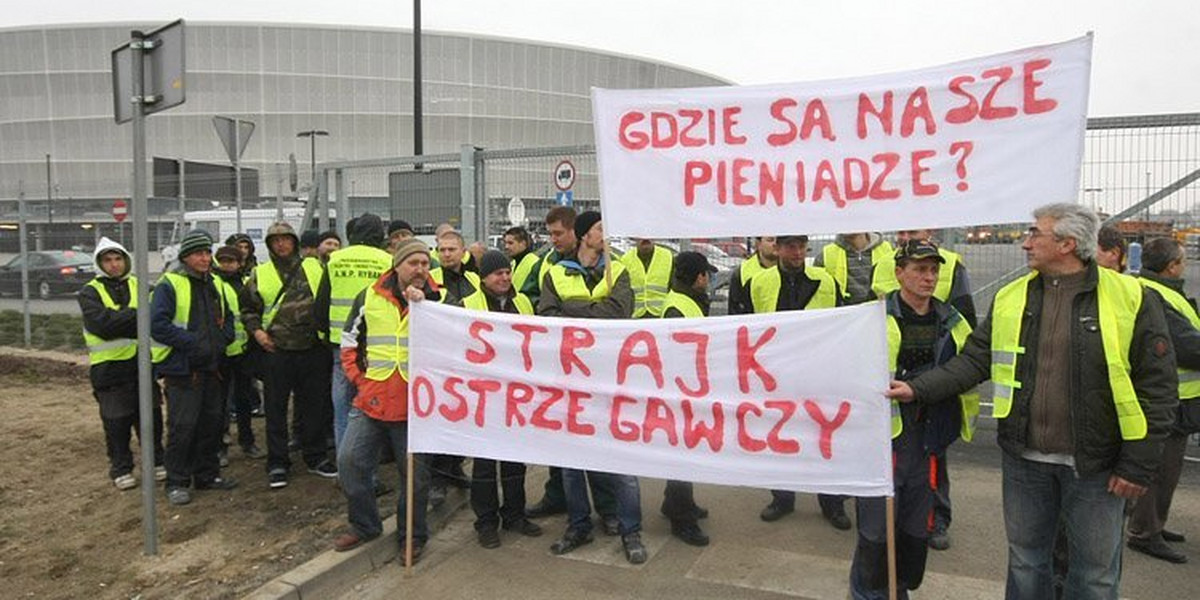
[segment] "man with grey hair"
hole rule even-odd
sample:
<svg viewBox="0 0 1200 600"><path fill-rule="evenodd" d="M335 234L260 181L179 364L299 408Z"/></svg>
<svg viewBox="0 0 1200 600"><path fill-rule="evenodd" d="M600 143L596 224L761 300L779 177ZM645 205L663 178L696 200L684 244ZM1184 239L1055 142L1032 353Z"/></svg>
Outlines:
<svg viewBox="0 0 1200 600"><path fill-rule="evenodd" d="M1178 390L1179 409L1164 445L1162 463L1155 480L1146 493L1132 508L1128 525L1128 548L1165 561L1178 564L1187 562L1187 556L1166 543L1185 541L1182 534L1164 529L1174 492L1178 484L1189 435L1200 430L1200 316L1197 312L1194 300L1185 296L1183 275L1185 271L1186 256L1182 247L1174 238L1157 238L1145 243L1138 280L1142 285L1160 296L1165 306L1165 317L1176 355L1179 380Z"/></svg>
<svg viewBox="0 0 1200 600"><path fill-rule="evenodd" d="M989 313L956 358L907 382L893 381L887 395L901 402L930 403L960 395L990 377L994 385L993 415L998 421L998 442L1003 451L1002 474L1003 507L1008 545L1007 598L1033 599L1054 598L1051 552L1059 520L1064 526L1070 559L1064 592L1066 598L1118 598L1121 571L1122 523L1126 501L1144 495L1160 467L1163 444L1174 418L1176 389L1175 356L1158 295L1145 290L1133 279L1099 267L1094 261L1099 220L1092 210L1073 204L1053 204L1039 208L1022 244L1031 272L999 290Z"/></svg>

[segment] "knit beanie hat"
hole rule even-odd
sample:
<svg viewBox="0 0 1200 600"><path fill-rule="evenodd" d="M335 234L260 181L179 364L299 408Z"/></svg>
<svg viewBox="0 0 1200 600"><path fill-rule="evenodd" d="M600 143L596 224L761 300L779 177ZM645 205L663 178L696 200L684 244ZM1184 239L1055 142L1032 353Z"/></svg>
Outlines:
<svg viewBox="0 0 1200 600"><path fill-rule="evenodd" d="M309 229L304 231L303 231L300 237L300 248L315 248L321 243L321 234L315 229Z"/></svg>
<svg viewBox="0 0 1200 600"><path fill-rule="evenodd" d="M574 230L577 240L581 240L596 223L602 220L600 212L594 211L585 211L577 216L574 223Z"/></svg>
<svg viewBox="0 0 1200 600"><path fill-rule="evenodd" d="M485 252L482 256L479 262L479 274L481 278L486 277L497 270L506 269L511 269L511 263L508 257L498 250L492 249Z"/></svg>
<svg viewBox="0 0 1200 600"><path fill-rule="evenodd" d="M320 234L319 238L318 245L329 239L335 239L341 242L340 236L336 230L331 229L325 231Z"/></svg>
<svg viewBox="0 0 1200 600"><path fill-rule="evenodd" d="M389 236L393 233L399 231L407 231L412 234L414 231L411 225L406 221L397 219L390 222L387 229L387 235Z"/></svg>
<svg viewBox="0 0 1200 600"><path fill-rule="evenodd" d="M180 243L178 257L181 260L189 254L202 250L210 250L213 244L213 240L211 236L207 231L200 229L193 229L186 234L182 239Z"/></svg>
<svg viewBox="0 0 1200 600"><path fill-rule="evenodd" d="M402 262L409 256L418 252L424 253L428 255L429 250L425 243L416 238L409 238L400 243L395 252L393 257L392 266L394 267Z"/></svg>

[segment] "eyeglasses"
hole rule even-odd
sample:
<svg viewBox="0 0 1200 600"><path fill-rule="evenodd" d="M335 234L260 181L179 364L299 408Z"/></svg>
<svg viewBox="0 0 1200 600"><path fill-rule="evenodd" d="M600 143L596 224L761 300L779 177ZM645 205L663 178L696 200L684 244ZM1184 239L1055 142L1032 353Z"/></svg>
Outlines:
<svg viewBox="0 0 1200 600"><path fill-rule="evenodd" d="M1048 236L1053 236L1056 240L1061 238L1052 232L1044 232L1040 230L1034 225L1024 232L1022 236L1023 239L1035 239Z"/></svg>

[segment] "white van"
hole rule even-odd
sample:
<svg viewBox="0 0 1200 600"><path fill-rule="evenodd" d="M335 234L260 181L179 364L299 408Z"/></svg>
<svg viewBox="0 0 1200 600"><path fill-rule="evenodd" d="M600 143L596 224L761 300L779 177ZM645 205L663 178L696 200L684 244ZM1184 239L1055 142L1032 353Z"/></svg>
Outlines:
<svg viewBox="0 0 1200 600"><path fill-rule="evenodd" d="M236 210L230 206L217 209L185 212L183 230L177 226L172 236L173 243L160 249L165 264L170 265L178 255L178 242L186 232L195 229L202 229L211 234L217 247L221 246L228 237L238 232ZM265 233L271 225L279 220L276 208L256 208L241 210L241 230L250 237L256 248L265 248ZM283 207L283 220L292 225L298 236L307 228L314 228L318 226L317 215L313 216L311 225L307 227L301 226L306 211L303 205L290 204ZM330 227L336 227L336 213L332 208L329 214Z"/></svg>

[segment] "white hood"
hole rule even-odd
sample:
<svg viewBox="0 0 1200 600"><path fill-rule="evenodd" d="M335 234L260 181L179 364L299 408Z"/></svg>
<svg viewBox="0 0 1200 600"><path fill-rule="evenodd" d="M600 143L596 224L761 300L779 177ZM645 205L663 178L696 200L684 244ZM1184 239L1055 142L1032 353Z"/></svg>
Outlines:
<svg viewBox="0 0 1200 600"><path fill-rule="evenodd" d="M130 254L124 246L118 242L106 237L102 237L94 251L93 260L97 270L97 274L101 276L107 276L104 271L100 263L100 258L104 253L115 250L121 253L125 259L125 269L123 273L115 279L124 280L129 276L132 266L132 259Z"/></svg>

